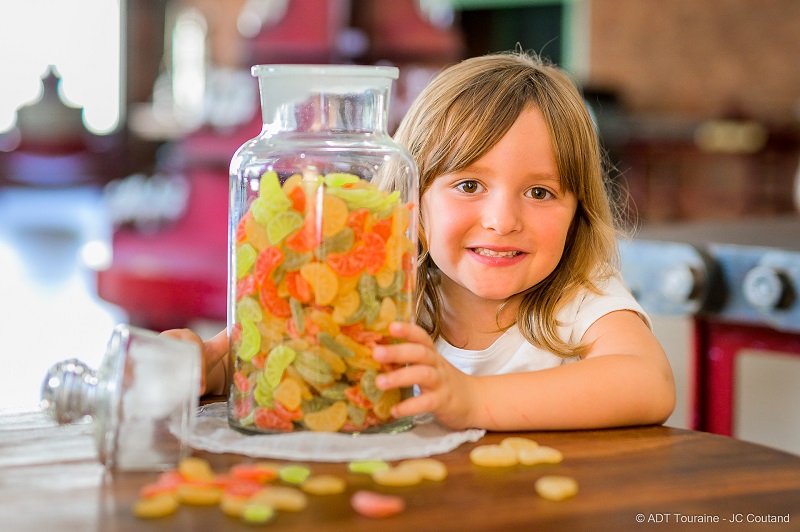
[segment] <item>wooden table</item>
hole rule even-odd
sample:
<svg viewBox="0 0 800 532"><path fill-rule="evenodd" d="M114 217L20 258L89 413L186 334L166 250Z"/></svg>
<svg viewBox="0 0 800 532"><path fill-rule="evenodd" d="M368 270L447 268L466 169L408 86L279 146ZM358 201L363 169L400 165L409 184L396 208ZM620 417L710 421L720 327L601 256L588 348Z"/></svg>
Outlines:
<svg viewBox="0 0 800 532"><path fill-rule="evenodd" d="M608 430L524 433L529 437L564 452L562 464L488 469L471 465L467 454L476 445L499 442L508 433L488 433L480 442L467 444L438 457L449 466L449 478L437 483L429 481L411 488L381 488L367 476L348 473L344 463L310 463L314 473L332 473L348 479L348 491L343 495L311 496L308 507L300 513L281 513L267 526L282 530L394 531L443 530L572 530L752 530L787 531L800 529L800 456L722 436L660 426ZM131 508L140 487L156 478L157 473L108 473L97 463L89 425L57 427L38 412L0 412L0 531L134 531L254 530L249 526L225 515L216 507L181 507L172 517L143 522L132 515ZM349 495L359 488L399 494L408 502L406 512L380 521L359 516L349 507ZM550 473L570 475L580 483L580 494L566 501L552 502L539 498L532 489L536 479ZM197 452L221 472L250 458ZM789 523L753 523L747 521L788 519Z"/></svg>

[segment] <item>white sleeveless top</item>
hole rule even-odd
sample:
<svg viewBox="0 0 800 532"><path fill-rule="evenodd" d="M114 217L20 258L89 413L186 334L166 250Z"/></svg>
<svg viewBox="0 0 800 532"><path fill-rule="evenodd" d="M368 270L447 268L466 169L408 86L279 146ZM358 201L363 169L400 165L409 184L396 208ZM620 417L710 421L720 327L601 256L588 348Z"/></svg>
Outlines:
<svg viewBox="0 0 800 532"><path fill-rule="evenodd" d="M457 368L470 375L487 375L531 371L549 368L579 360L575 358L566 359L531 344L524 338L515 324L507 330L489 348L482 350L471 350L461 349L453 346L440 337L435 344L438 352ZM597 287L604 293L598 294L585 290L559 311L557 318L562 325L558 329L561 338L572 343L579 342L589 327L597 320L608 313L620 310L630 310L638 313L652 329L650 319L625 286L619 276L613 276L605 283L598 283Z"/></svg>

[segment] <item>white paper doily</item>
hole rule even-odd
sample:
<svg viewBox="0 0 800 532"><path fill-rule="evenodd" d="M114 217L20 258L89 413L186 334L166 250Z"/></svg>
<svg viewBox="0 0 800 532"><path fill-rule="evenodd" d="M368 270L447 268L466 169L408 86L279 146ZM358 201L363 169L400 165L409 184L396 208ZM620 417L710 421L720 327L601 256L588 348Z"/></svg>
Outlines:
<svg viewBox="0 0 800 532"><path fill-rule="evenodd" d="M486 430L470 429L462 431L453 431L441 425L430 415L417 416L414 420L414 427L406 431L393 434L360 434L301 432L283 434L247 435L232 429L228 425L226 403L215 403L199 407L194 430L188 443L193 448L215 453L236 453L254 457L306 461L343 462L359 460L397 460L430 456L451 451L463 443L477 441L485 435Z"/></svg>

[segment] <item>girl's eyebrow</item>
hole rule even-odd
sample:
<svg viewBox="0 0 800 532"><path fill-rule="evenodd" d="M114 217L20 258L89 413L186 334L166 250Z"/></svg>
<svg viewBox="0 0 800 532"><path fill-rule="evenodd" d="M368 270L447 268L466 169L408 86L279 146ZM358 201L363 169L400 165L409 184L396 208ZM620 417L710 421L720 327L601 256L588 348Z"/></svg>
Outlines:
<svg viewBox="0 0 800 532"><path fill-rule="evenodd" d="M482 175L491 174L493 168L484 166L479 166L473 164L451 172L444 175L456 175L463 176L464 174L473 175ZM551 182L560 185L561 181L557 175L549 172L532 172L529 176L530 179L538 181Z"/></svg>

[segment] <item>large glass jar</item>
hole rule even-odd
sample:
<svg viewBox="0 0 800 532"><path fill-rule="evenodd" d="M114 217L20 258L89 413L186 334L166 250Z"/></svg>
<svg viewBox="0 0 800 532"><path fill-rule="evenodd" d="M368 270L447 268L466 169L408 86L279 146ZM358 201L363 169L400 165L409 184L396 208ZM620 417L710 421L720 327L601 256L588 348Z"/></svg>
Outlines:
<svg viewBox="0 0 800 532"><path fill-rule="evenodd" d="M395 67L363 66L257 65L251 71L259 80L263 120L262 132L235 152L230 167L228 326L233 373L229 396L229 420L231 427L248 432L280 432L302 430L332 432L397 431L409 428L410 419L394 419L389 410L411 390L379 391L374 378L385 369L371 357L373 345L394 342L388 331L389 322L413 320L418 200L417 169L411 157L386 131L392 81L399 74Z"/></svg>

